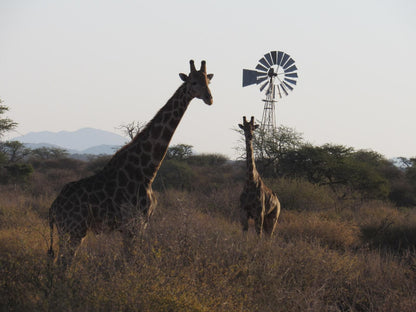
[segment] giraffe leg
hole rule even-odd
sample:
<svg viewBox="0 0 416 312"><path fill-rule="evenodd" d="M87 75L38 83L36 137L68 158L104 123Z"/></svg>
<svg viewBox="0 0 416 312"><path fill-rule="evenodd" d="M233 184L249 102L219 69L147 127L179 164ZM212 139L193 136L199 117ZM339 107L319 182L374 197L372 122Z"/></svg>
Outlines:
<svg viewBox="0 0 416 312"><path fill-rule="evenodd" d="M275 232L277 227L278 222L278 218L276 217L274 220L274 222L271 234L272 236Z"/></svg>
<svg viewBox="0 0 416 312"><path fill-rule="evenodd" d="M243 232L247 232L248 230L248 216L247 212L243 209L241 209L240 212L240 219L242 226L242 228Z"/></svg>
<svg viewBox="0 0 416 312"><path fill-rule="evenodd" d="M75 235L68 234L64 235L61 235L60 239L59 240L59 253L57 258L56 261L59 267L61 267L64 272L68 267L70 267L74 256L76 251L81 243L82 239L82 237L78 235Z"/></svg>
<svg viewBox="0 0 416 312"><path fill-rule="evenodd" d="M277 227L279 215L280 215L280 211L281 209L279 200L278 200L276 196L276 203L275 208L272 214L271 221L272 228L271 233L271 235L273 235Z"/></svg>
<svg viewBox="0 0 416 312"><path fill-rule="evenodd" d="M277 219L274 214L270 214L266 216L265 215L264 224L264 229L265 233L269 235L269 236L273 235L274 232L277 225Z"/></svg>
<svg viewBox="0 0 416 312"><path fill-rule="evenodd" d="M261 236L262 235L263 227L263 220L264 222L263 216L259 216L255 218L255 229L257 234Z"/></svg>
<svg viewBox="0 0 416 312"><path fill-rule="evenodd" d="M131 259L133 255L134 239L134 235L132 230L128 229L123 229L122 233L123 245L124 252L125 256L127 259Z"/></svg>

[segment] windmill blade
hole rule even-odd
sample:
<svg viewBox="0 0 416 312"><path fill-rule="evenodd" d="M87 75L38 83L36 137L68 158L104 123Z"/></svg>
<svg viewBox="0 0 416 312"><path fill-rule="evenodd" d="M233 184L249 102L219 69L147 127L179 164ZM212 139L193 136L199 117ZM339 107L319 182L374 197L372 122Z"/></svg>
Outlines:
<svg viewBox="0 0 416 312"><path fill-rule="evenodd" d="M282 58L284 54L284 52L279 51L277 57L276 65L277 63L277 65L281 65Z"/></svg>
<svg viewBox="0 0 416 312"><path fill-rule="evenodd" d="M257 77L256 85L257 84L259 84L264 81L268 79L268 76L265 76L261 77Z"/></svg>
<svg viewBox="0 0 416 312"><path fill-rule="evenodd" d="M259 73L257 71L253 70L243 69L243 87L253 84L256 84L257 82L258 77Z"/></svg>
<svg viewBox="0 0 416 312"><path fill-rule="evenodd" d="M288 73L286 74L285 72L285 77L298 78L298 74L296 73Z"/></svg>
<svg viewBox="0 0 416 312"><path fill-rule="evenodd" d="M281 91L280 92L280 87L278 84L277 86L279 98L282 98Z"/></svg>
<svg viewBox="0 0 416 312"><path fill-rule="evenodd" d="M283 66L284 66L286 62L287 62L290 57L288 54L284 54L284 55L283 57L280 65Z"/></svg>
<svg viewBox="0 0 416 312"><path fill-rule="evenodd" d="M256 67L256 69L267 73L268 69L268 68L265 67L260 64L259 63Z"/></svg>
<svg viewBox="0 0 416 312"><path fill-rule="evenodd" d="M266 68L266 71L270 66L270 65L266 60L264 57L260 59L259 62L260 63Z"/></svg>
<svg viewBox="0 0 416 312"><path fill-rule="evenodd" d="M272 64L275 65L277 64L277 51L273 51L271 52L270 52L272 60Z"/></svg>
<svg viewBox="0 0 416 312"><path fill-rule="evenodd" d="M297 69L296 65L294 65L290 67L285 70L285 73L293 72L293 71L297 70Z"/></svg>
<svg viewBox="0 0 416 312"><path fill-rule="evenodd" d="M283 84L281 82L280 86L283 91L287 97L288 93L285 88Z"/></svg>
<svg viewBox="0 0 416 312"><path fill-rule="evenodd" d="M296 62L291 58L289 58L289 60L285 63L287 64L284 64L283 68L285 69L289 67L290 66Z"/></svg>
<svg viewBox="0 0 416 312"><path fill-rule="evenodd" d="M291 91L293 91L293 87L289 85L289 84L284 81L283 80L283 84Z"/></svg>
<svg viewBox="0 0 416 312"><path fill-rule="evenodd" d="M273 65L272 57L271 57L270 53L268 53L264 55L264 57L268 63L269 65L269 67Z"/></svg>
<svg viewBox="0 0 416 312"><path fill-rule="evenodd" d="M263 91L265 87L269 84L269 81L267 81L267 82L263 84L260 88L260 91Z"/></svg>
<svg viewBox="0 0 416 312"><path fill-rule="evenodd" d="M296 85L297 81L292 79L284 78L285 81L290 83L294 85Z"/></svg>

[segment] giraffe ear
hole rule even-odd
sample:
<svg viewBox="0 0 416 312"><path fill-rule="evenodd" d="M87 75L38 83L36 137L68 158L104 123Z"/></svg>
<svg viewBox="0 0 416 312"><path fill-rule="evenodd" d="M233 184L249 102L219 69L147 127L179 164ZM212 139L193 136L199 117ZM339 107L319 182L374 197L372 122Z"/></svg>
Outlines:
<svg viewBox="0 0 416 312"><path fill-rule="evenodd" d="M182 81L186 82L188 78L189 77L185 74L181 73L179 75Z"/></svg>
<svg viewBox="0 0 416 312"><path fill-rule="evenodd" d="M214 74L209 74L208 73L207 78L209 81L213 78Z"/></svg>
<svg viewBox="0 0 416 312"><path fill-rule="evenodd" d="M241 129L244 130L244 126L242 124L238 124Z"/></svg>
<svg viewBox="0 0 416 312"><path fill-rule="evenodd" d="M259 126L260 125L254 125L254 129L257 129Z"/></svg>

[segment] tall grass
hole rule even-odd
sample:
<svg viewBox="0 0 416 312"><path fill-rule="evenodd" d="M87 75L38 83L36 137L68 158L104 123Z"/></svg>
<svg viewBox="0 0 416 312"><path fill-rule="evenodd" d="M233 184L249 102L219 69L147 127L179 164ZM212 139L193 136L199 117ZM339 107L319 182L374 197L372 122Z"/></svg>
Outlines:
<svg viewBox="0 0 416 312"><path fill-rule="evenodd" d="M252 231L243 236L237 216L239 186L231 186L208 193L170 190L158 194L158 205L147 230L136 236L132 258L124 257L120 234L116 233L97 235L89 234L79 250L70 269L63 276L47 263L48 228L45 213L53 197L33 197L22 192L2 191L0 202L0 311L413 311L416 304L416 268L414 264L414 250L409 245L399 253L394 250L384 250L363 239L363 229L370 224L379 225L386 215L414 229L416 221L405 213L391 207L367 204L352 212L327 209L287 210L283 207L277 235L269 239L261 239Z"/></svg>

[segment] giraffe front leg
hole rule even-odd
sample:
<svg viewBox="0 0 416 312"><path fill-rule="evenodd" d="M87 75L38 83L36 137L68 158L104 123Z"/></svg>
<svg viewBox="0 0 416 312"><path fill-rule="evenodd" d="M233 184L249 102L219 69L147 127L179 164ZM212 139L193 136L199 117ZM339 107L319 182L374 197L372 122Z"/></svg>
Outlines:
<svg viewBox="0 0 416 312"><path fill-rule="evenodd" d="M240 209L240 221L242 225L243 234L244 232L245 234L248 230L248 214L246 210L242 209Z"/></svg>
<svg viewBox="0 0 416 312"><path fill-rule="evenodd" d="M72 261L75 255L76 251L81 243L83 237L75 235L66 234L61 236L59 240L59 251L58 256L56 260L57 265L63 270L61 271L66 271L67 268L71 266Z"/></svg>
<svg viewBox="0 0 416 312"><path fill-rule="evenodd" d="M261 215L256 217L255 220L255 229L257 234L261 236L263 231L263 229L264 217L262 213Z"/></svg>
<svg viewBox="0 0 416 312"><path fill-rule="evenodd" d="M129 260L133 257L134 251L134 234L132 230L130 229L123 229L122 233L123 243L124 254L126 259Z"/></svg>

